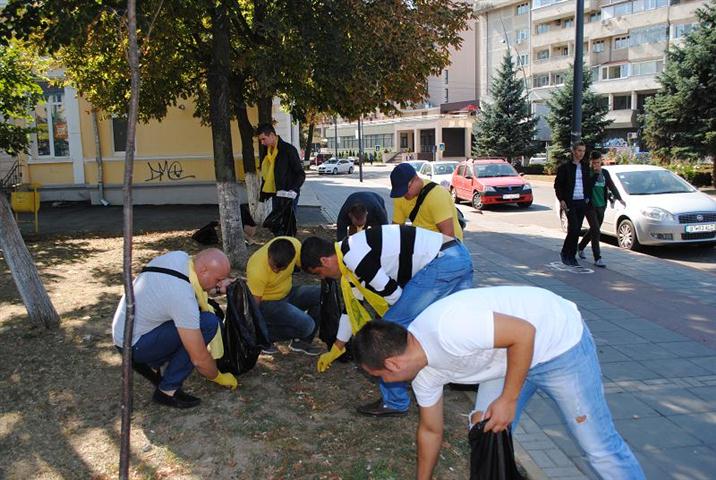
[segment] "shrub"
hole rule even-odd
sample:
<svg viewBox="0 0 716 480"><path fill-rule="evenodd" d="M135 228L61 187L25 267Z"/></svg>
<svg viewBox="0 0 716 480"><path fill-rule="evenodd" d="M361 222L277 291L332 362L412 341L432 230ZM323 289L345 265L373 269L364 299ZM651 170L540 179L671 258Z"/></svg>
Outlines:
<svg viewBox="0 0 716 480"><path fill-rule="evenodd" d="M540 175L545 173L545 165L541 164L538 164L534 165L529 165L522 168L523 173L528 174L536 175Z"/></svg>
<svg viewBox="0 0 716 480"><path fill-rule="evenodd" d="M675 162L666 167L696 187L708 186L712 184L711 172L706 168L691 163L681 162Z"/></svg>

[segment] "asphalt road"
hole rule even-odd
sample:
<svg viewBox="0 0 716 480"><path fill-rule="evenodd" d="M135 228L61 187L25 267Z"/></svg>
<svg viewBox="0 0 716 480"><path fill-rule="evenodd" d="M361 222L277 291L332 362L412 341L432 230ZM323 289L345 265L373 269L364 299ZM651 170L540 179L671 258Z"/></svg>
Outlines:
<svg viewBox="0 0 716 480"><path fill-rule="evenodd" d="M484 222L492 219L504 222L522 225L531 225L552 230L556 233L560 231L560 224L557 214L554 209L554 192L551 182L531 181L534 197L534 204L528 209L524 210L512 205L496 206L483 210L482 216L466 204L459 206L468 221ZM716 247L688 246L648 247L642 247L642 253L676 262L676 263L716 274ZM379 186L379 193L383 194L390 209L390 200L387 193L390 187L389 176L392 166L380 167L365 166L363 174L364 185L368 190ZM340 175L334 179L341 184L355 188L361 186L357 170L351 175ZM616 239L608 236L602 236L603 242L616 246ZM325 176L326 180L335 177Z"/></svg>

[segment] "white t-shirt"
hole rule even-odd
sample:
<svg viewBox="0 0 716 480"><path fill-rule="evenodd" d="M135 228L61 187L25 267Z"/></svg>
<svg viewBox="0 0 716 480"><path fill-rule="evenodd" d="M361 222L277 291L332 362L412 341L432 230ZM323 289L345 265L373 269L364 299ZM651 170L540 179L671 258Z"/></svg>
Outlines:
<svg viewBox="0 0 716 480"><path fill-rule="evenodd" d="M448 383L478 383L504 377L506 372L506 348L494 348L494 312L513 316L526 320L535 327L536 332L532 366L551 360L570 349L580 341L583 330L582 317L575 304L547 290L535 287L505 286L463 290L437 301L425 310L413 321L408 330L416 338L427 355L428 365L420 371L413 381L412 386L419 405L423 407L433 406L441 397L443 386Z"/></svg>
<svg viewBox="0 0 716 480"><path fill-rule="evenodd" d="M168 321L172 320L177 328L200 329L200 314L198 304L193 288L189 282L167 274L155 272L145 272L138 275L134 281L135 305L135 314L132 345L136 343L141 336ZM167 268L188 276L189 254L179 251L174 251L158 257L149 262L148 266ZM114 316L112 326L113 338L115 345L119 346L123 345L126 304L123 295Z"/></svg>

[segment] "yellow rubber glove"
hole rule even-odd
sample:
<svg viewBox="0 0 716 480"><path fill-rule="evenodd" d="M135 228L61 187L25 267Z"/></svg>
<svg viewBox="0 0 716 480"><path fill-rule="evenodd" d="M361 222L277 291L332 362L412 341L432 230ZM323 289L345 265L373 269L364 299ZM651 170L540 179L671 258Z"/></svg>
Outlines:
<svg viewBox="0 0 716 480"><path fill-rule="evenodd" d="M223 373L219 372L216 378L210 380L220 385L228 388L232 390L236 389L238 386L238 382L236 378L233 374L229 373Z"/></svg>
<svg viewBox="0 0 716 480"><path fill-rule="evenodd" d="M326 371L334 361L344 353L345 353L345 347L339 348L335 343L329 352L322 354L319 358L317 364L317 368L318 372L322 373Z"/></svg>

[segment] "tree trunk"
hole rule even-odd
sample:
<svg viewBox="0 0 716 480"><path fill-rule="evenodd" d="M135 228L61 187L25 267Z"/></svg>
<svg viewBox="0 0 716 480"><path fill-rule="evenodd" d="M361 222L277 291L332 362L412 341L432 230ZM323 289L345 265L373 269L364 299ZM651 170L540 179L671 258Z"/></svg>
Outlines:
<svg viewBox="0 0 716 480"><path fill-rule="evenodd" d="M14 280L16 287L27 310L31 323L50 329L58 327L59 323L59 317L41 281L38 271L28 250L25 245L9 204L4 194L0 192L0 248Z"/></svg>
<svg viewBox="0 0 716 480"><path fill-rule="evenodd" d="M258 121L260 125L266 123L271 124L273 123L272 112L272 107L273 101L271 97L265 97L258 100L257 104L258 116ZM263 145L259 145L259 157L261 163L266 154L266 149Z"/></svg>
<svg viewBox="0 0 716 480"><path fill-rule="evenodd" d="M230 64L230 40L227 13L223 4L219 3L212 9L211 28L212 35L211 50L211 59L208 72L208 82L210 117L219 208L223 248L234 268L245 266L247 254L240 214L239 188L236 179L230 125L230 86L229 82Z"/></svg>
<svg viewBox="0 0 716 480"><path fill-rule="evenodd" d="M712 156L712 178L711 176L712 181L712 185L715 189L716 187L716 151Z"/></svg>
<svg viewBox="0 0 716 480"><path fill-rule="evenodd" d="M132 274L133 203L132 194L134 153L140 89L139 64L139 54L137 37L136 0L127 0L128 61L130 69L130 96L128 108L127 131L125 155L123 194L123 278L126 306L122 358L122 385L119 476L120 480L127 480L129 476L131 418L133 407L132 343L135 311L135 304Z"/></svg>
<svg viewBox="0 0 716 480"><path fill-rule="evenodd" d="M236 114L242 145L242 155L244 170L245 173L256 173L256 169L254 145L254 128L251 124L248 116L247 107L244 99L237 99L237 109Z"/></svg>
<svg viewBox="0 0 716 480"><path fill-rule="evenodd" d="M304 165L308 165L310 160L312 146L313 144L312 139L315 125L312 121L309 125L305 144L304 153Z"/></svg>

